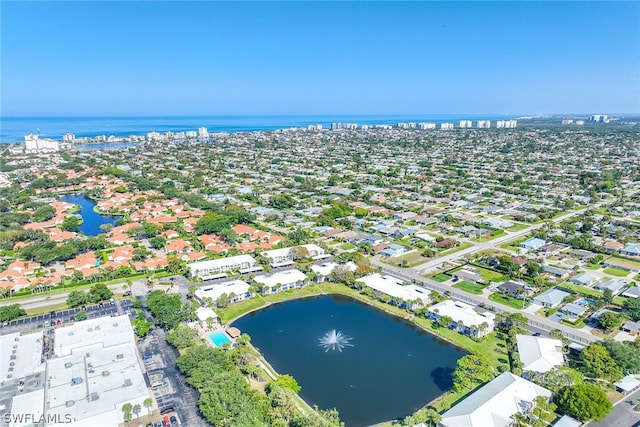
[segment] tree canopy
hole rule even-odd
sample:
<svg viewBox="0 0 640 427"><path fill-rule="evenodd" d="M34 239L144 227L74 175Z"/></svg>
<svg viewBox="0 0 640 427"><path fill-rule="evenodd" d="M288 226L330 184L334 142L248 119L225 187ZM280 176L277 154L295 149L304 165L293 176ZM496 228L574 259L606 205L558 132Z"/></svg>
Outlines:
<svg viewBox="0 0 640 427"><path fill-rule="evenodd" d="M584 422L592 420L598 421L604 418L612 409L612 404L607 398L606 394L598 387L592 384L578 384L566 387L560 390L557 394L555 400L560 411Z"/></svg>

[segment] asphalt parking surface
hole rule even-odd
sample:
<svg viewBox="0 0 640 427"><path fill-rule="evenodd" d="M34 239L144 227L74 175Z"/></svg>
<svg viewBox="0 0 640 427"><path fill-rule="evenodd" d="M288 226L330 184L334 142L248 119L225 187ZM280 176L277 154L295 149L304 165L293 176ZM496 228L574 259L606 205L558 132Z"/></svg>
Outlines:
<svg viewBox="0 0 640 427"><path fill-rule="evenodd" d="M167 408L173 408L182 426L204 427L211 425L199 414L198 403L199 396L197 390L187 385L184 376L175 368L176 360L179 355L178 351L166 342L166 332L161 329L154 329L148 335L145 341L137 344L140 356L151 355L150 359L144 362L149 383L159 380L165 381L167 385L152 390L160 411Z"/></svg>

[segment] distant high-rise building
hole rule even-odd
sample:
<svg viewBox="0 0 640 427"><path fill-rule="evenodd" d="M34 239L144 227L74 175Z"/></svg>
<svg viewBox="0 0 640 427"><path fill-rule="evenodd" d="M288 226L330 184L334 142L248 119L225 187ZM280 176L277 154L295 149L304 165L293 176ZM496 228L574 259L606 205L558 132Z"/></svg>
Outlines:
<svg viewBox="0 0 640 427"><path fill-rule="evenodd" d="M30 134L25 136L25 148L26 152L32 153L49 152L55 152L59 151L59 145L58 141L53 140L49 139L41 139L38 135Z"/></svg>
<svg viewBox="0 0 640 427"><path fill-rule="evenodd" d="M570 119L564 119L566 120L562 120L561 124L564 125L568 125L573 124L574 120Z"/></svg>
<svg viewBox="0 0 640 427"><path fill-rule="evenodd" d="M195 131L186 131L185 134L187 138L196 138L197 136L197 132Z"/></svg>
<svg viewBox="0 0 640 427"><path fill-rule="evenodd" d="M75 140L75 135L72 133L65 133L63 136L63 141L66 142L74 142Z"/></svg>
<svg viewBox="0 0 640 427"><path fill-rule="evenodd" d="M609 120L608 115L605 115L599 114L597 115L593 115L590 117L590 121L598 123L609 123Z"/></svg>
<svg viewBox="0 0 640 427"><path fill-rule="evenodd" d="M452 123L441 123L440 128L443 130L449 130L454 129L454 124Z"/></svg>
<svg viewBox="0 0 640 427"><path fill-rule="evenodd" d="M517 124L517 121L515 120L500 120L496 122L496 128L516 128Z"/></svg>
<svg viewBox="0 0 640 427"><path fill-rule="evenodd" d="M209 133L206 127L200 127L198 130L198 137L201 138L209 138Z"/></svg>
<svg viewBox="0 0 640 427"><path fill-rule="evenodd" d="M585 121L583 120L577 120L576 119L575 124L579 126L583 126L585 123Z"/></svg>
<svg viewBox="0 0 640 427"><path fill-rule="evenodd" d="M461 120L459 123L459 127L462 128L471 128L472 126L472 122L469 120Z"/></svg>
<svg viewBox="0 0 640 427"><path fill-rule="evenodd" d="M477 123L477 128L490 128L491 126L491 121L487 120L479 120Z"/></svg>
<svg viewBox="0 0 640 427"><path fill-rule="evenodd" d="M435 123L431 123L423 122L418 124L419 129L425 130L430 129L434 129L436 128L436 124Z"/></svg>

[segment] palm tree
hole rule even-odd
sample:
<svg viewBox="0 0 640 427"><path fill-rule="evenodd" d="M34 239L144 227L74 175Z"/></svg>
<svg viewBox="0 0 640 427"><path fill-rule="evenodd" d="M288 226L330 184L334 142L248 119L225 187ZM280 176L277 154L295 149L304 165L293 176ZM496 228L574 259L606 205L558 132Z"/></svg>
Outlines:
<svg viewBox="0 0 640 427"><path fill-rule="evenodd" d="M483 334L487 331L489 326L487 322L482 322L478 327L480 334L485 335Z"/></svg>
<svg viewBox="0 0 640 427"><path fill-rule="evenodd" d="M141 408L142 409L140 404L136 403L134 406L133 404L132 411L135 415L136 414L137 419L139 422L139 413L141 412Z"/></svg>
<svg viewBox="0 0 640 427"><path fill-rule="evenodd" d="M426 415L426 422L427 420L429 426L433 425L434 427L438 425L439 422L440 424L441 418L440 414L433 408L428 408L425 415Z"/></svg>
<svg viewBox="0 0 640 427"><path fill-rule="evenodd" d="M206 323L207 323L209 329L211 329L212 325L213 325L214 319L213 317L209 317L206 319Z"/></svg>
<svg viewBox="0 0 640 427"><path fill-rule="evenodd" d="M153 405L153 401L151 397L147 397L149 398L144 399L143 404L147 410L148 411L148 415L150 415L150 409Z"/></svg>

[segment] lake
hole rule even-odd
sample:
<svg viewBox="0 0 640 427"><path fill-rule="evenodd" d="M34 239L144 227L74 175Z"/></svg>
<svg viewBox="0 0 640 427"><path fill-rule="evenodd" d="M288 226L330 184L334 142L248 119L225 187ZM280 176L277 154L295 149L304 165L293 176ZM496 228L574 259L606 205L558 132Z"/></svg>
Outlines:
<svg viewBox="0 0 640 427"><path fill-rule="evenodd" d="M300 396L311 405L315 404L324 409L336 407L347 427L365 426L406 416L433 400L452 386L451 375L458 359L465 355L465 351L432 335L404 320L348 297L335 295L326 295L280 303L246 315L232 324L251 336L253 345L257 347L278 373L293 375L302 387ZM341 350L322 347L319 340L334 329L351 338Z"/></svg>
<svg viewBox="0 0 640 427"><path fill-rule="evenodd" d="M83 220L83 222L80 226L79 230L87 236L96 236L104 232L99 228L103 224L113 224L121 217L115 216L107 216L96 213L93 209L96 204L94 201L82 195L68 195L60 197L62 201L78 205L82 208L77 214L81 216Z"/></svg>

